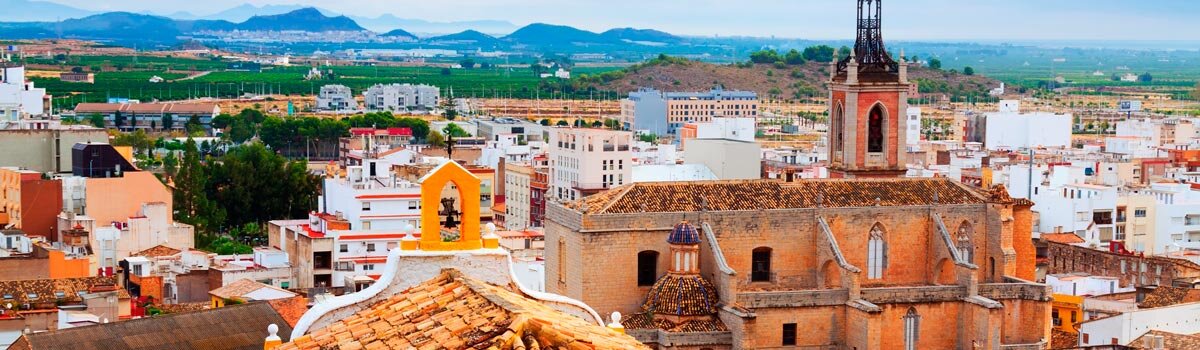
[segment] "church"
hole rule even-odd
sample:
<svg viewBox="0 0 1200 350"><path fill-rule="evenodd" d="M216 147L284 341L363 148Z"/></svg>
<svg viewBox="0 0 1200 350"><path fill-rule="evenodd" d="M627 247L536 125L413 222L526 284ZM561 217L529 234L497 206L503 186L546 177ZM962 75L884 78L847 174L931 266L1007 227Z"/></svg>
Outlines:
<svg viewBox="0 0 1200 350"><path fill-rule="evenodd" d="M859 0L858 37L852 54L831 64L830 97L831 124L829 153L831 179L790 182L760 180L638 183L621 186L574 202L548 204L546 216L546 290L580 300L602 313L622 312L627 335L658 349L1043 349L1049 344L1051 289L1034 281L1035 250L1031 241L1033 202L1009 197L1002 186L981 190L944 178L905 178L903 116L909 87L906 62L895 59L885 50L880 31L880 0Z"/></svg>

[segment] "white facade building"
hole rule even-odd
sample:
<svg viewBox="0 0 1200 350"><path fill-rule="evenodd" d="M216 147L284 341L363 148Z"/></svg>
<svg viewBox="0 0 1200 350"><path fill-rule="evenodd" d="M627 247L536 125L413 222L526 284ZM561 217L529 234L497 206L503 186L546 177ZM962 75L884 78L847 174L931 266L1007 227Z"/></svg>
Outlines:
<svg viewBox="0 0 1200 350"><path fill-rule="evenodd" d="M7 110L10 115L14 110L29 115L42 115L48 113L46 102L49 99L44 88L36 88L33 82L25 81L25 67L6 62L0 62L0 112Z"/></svg>
<svg viewBox="0 0 1200 350"><path fill-rule="evenodd" d="M531 226L531 196L532 192L530 186L533 179L533 168L527 164L514 164L506 163L504 172L505 192L505 227L509 230L523 230Z"/></svg>
<svg viewBox="0 0 1200 350"><path fill-rule="evenodd" d="M632 178L632 155L630 148L633 139L632 132L585 128L554 128L549 131L550 137L548 151L550 171L549 176L550 189L547 194L549 198L561 201L573 201L594 193L631 182Z"/></svg>
<svg viewBox="0 0 1200 350"><path fill-rule="evenodd" d="M1135 291L1137 289L1131 286L1121 287L1119 279L1115 277L1099 276L1094 276L1083 274L1057 274L1046 276L1046 284L1050 286L1055 294L1061 294L1079 296L1094 296Z"/></svg>
<svg viewBox="0 0 1200 350"><path fill-rule="evenodd" d="M1200 333L1200 318L1195 317L1200 314L1200 303L1188 303L1164 307L1131 311L1114 316L1086 321L1079 325L1080 329L1079 345L1085 346L1119 344L1124 345L1129 344L1151 330L1155 330L1181 334L1193 334Z"/></svg>
<svg viewBox="0 0 1200 350"><path fill-rule="evenodd" d="M343 85L326 85L321 87L318 95L316 99L316 109L328 111L347 111L358 109L357 103L352 93L350 88Z"/></svg>
<svg viewBox="0 0 1200 350"><path fill-rule="evenodd" d="M982 130L978 130L977 134L982 132L982 141L988 150L1012 150L1042 147L1068 147L1071 143L1071 134L1073 118L1070 114L1058 114L1043 112L1021 113L1019 109L1019 101L1011 100L1001 101L999 111L987 113L981 116L984 120L974 122L977 127L982 126Z"/></svg>
<svg viewBox="0 0 1200 350"><path fill-rule="evenodd" d="M437 87L428 85L396 84L383 85L379 84L367 89L364 93L364 101L367 110L376 111L398 111L415 109L428 110L435 108L438 104L440 92Z"/></svg>
<svg viewBox="0 0 1200 350"><path fill-rule="evenodd" d="M755 142L756 123L754 118L742 117L715 117L710 122L697 124L696 139L724 139L749 142Z"/></svg>
<svg viewBox="0 0 1200 350"><path fill-rule="evenodd" d="M921 115L922 111L920 107L908 107L906 114L906 141L908 146L915 146L919 144L921 139Z"/></svg>

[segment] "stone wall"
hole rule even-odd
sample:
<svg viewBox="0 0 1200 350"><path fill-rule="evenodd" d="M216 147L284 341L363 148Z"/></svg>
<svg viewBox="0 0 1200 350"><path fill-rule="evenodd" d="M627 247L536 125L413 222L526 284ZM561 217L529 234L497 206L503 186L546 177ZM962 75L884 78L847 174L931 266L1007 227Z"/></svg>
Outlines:
<svg viewBox="0 0 1200 350"><path fill-rule="evenodd" d="M1149 256L1123 255L1100 250L1053 242L1047 242L1047 274L1084 272L1093 275L1116 277L1122 287L1152 285L1173 286L1174 279L1181 275L1200 273L1200 267L1188 263L1178 262L1174 259L1169 258Z"/></svg>

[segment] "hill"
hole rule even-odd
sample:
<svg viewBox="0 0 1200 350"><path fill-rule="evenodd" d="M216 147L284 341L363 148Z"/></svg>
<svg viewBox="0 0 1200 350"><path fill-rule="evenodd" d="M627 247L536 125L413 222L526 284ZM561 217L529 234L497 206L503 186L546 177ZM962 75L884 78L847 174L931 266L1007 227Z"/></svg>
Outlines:
<svg viewBox="0 0 1200 350"><path fill-rule="evenodd" d="M409 38L415 40L419 39L417 36L409 32L402 29L394 29L380 35L386 37L400 37Z"/></svg>
<svg viewBox="0 0 1200 350"><path fill-rule="evenodd" d="M649 29L621 28L614 28L600 34L601 36L615 40L622 41L653 43L678 43L682 41L682 38L665 32Z"/></svg>
<svg viewBox="0 0 1200 350"><path fill-rule="evenodd" d="M391 28L405 28L412 33L433 33L440 34L460 32L466 30L475 30L487 33L509 33L518 28L510 22L498 20L479 20L438 22L407 18L400 18L394 15L385 13L377 17L351 16L358 24L370 30L377 31L385 31Z"/></svg>
<svg viewBox="0 0 1200 350"><path fill-rule="evenodd" d="M494 45L500 43L500 39L494 37L475 30L467 30L458 33L428 38L425 40L428 42L473 42L482 46Z"/></svg>
<svg viewBox="0 0 1200 350"><path fill-rule="evenodd" d="M717 85L730 89L755 91L763 98L774 96L781 99L794 99L814 96L821 97L827 94L826 81L829 77L829 63L809 62L802 64L781 67L771 64L737 65L720 65L669 57L661 57L642 64L629 67L621 71L606 73L581 80L601 90L615 91L624 94L642 87L649 87L664 91L705 91ZM922 92L944 93L950 96L986 96L989 89L999 86L999 81L979 75L968 76L963 74L918 67L912 67L909 74L911 81L918 82Z"/></svg>
<svg viewBox="0 0 1200 350"><path fill-rule="evenodd" d="M568 26L547 24L543 23L534 23L521 28L503 38L507 40L523 44L537 46L565 46L581 44L609 44L614 43L617 41L593 32L583 30Z"/></svg>
<svg viewBox="0 0 1200 350"><path fill-rule="evenodd" d="M237 25L237 29L262 31L273 30L295 30L315 32L330 31L361 31L366 30L349 18L344 16L330 17L325 15L315 8L308 7L281 14L273 15L255 16Z"/></svg>
<svg viewBox="0 0 1200 350"><path fill-rule="evenodd" d="M4 20L15 22L50 22L73 18L82 18L94 14L94 12L52 2L42 1L20 0L0 0L0 9L16 9L12 11L5 11Z"/></svg>
<svg viewBox="0 0 1200 350"><path fill-rule="evenodd" d="M255 16L278 15L306 8L300 5L269 5L257 6L247 3L215 13L199 17L199 19L214 20L222 20L234 22L244 22ZM317 9L328 16L334 16L336 13L323 9ZM169 17L180 19L187 19L189 18L173 15Z"/></svg>

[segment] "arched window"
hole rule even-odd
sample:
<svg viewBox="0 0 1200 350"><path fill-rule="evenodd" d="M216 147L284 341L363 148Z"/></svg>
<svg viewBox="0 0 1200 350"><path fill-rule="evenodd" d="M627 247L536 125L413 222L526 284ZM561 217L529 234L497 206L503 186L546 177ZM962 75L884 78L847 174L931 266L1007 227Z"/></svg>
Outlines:
<svg viewBox="0 0 1200 350"><path fill-rule="evenodd" d="M881 105L876 105L871 110L869 114L868 125L868 133L867 137L868 141L868 152L883 152L885 133L884 129L885 117L884 112Z"/></svg>
<svg viewBox="0 0 1200 350"><path fill-rule="evenodd" d="M920 317L914 308L910 307L905 316L903 316L904 326L904 332L905 350L916 350L919 337L919 327Z"/></svg>
<svg viewBox="0 0 1200 350"><path fill-rule="evenodd" d="M833 136L831 140L831 148L835 151L839 152L843 150L844 142L843 143L844 131L844 110L840 101L835 108L832 121Z"/></svg>
<svg viewBox="0 0 1200 350"><path fill-rule="evenodd" d="M754 248L752 255L751 280L753 282L768 282L772 279L770 278L771 270L771 248L765 247Z"/></svg>
<svg viewBox="0 0 1200 350"><path fill-rule="evenodd" d="M868 275L868 279L877 279L882 278L883 271L887 264L887 246L884 236L885 232L881 225L877 223L871 229L869 234L867 263Z"/></svg>
<svg viewBox="0 0 1200 350"><path fill-rule="evenodd" d="M974 247L971 241L971 238L973 234L973 229L968 221L964 221L959 227L957 231L956 243L956 247L962 259L969 263L974 263Z"/></svg>
<svg viewBox="0 0 1200 350"><path fill-rule="evenodd" d="M657 251L646 250L638 253L638 265L637 269L638 283L639 286L650 286L655 283L657 276L657 262L659 254Z"/></svg>

